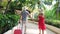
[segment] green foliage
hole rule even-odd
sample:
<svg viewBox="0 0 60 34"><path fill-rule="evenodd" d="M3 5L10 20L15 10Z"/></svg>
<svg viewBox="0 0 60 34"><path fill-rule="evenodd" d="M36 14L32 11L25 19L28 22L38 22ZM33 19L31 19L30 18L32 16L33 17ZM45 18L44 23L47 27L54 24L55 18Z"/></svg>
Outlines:
<svg viewBox="0 0 60 34"><path fill-rule="evenodd" d="M3 1L0 1L0 6L6 7L7 3L7 0Z"/></svg>
<svg viewBox="0 0 60 34"><path fill-rule="evenodd" d="M9 7L11 10L14 9L22 9L22 4L21 4L17 1L13 1L15 2L10 2Z"/></svg>
<svg viewBox="0 0 60 34"><path fill-rule="evenodd" d="M56 19L56 16L55 11L57 10L46 10L45 15L47 19Z"/></svg>
<svg viewBox="0 0 60 34"><path fill-rule="evenodd" d="M46 19L46 24L52 25L56 27L60 28L60 21L58 20Z"/></svg>
<svg viewBox="0 0 60 34"><path fill-rule="evenodd" d="M57 19L56 16L56 12L58 5L57 4L59 3L56 3L52 8L51 10L47 10L46 8L45 13L45 15L47 19Z"/></svg>
<svg viewBox="0 0 60 34"><path fill-rule="evenodd" d="M9 29L10 29L15 26L18 22L17 22L20 18L20 16L15 14L16 15L10 14L4 14L6 15L0 14L0 34L3 33Z"/></svg>
<svg viewBox="0 0 60 34"><path fill-rule="evenodd" d="M52 5L52 1L50 0L46 0L48 1L43 2L48 5Z"/></svg>
<svg viewBox="0 0 60 34"><path fill-rule="evenodd" d="M11 2L9 3L8 7L6 7L8 3L2 2L2 6L6 7L7 8L7 11L6 14L0 14L0 34L2 34L8 30L9 30L16 25L19 22L17 22L20 19L20 16L15 14L15 9L16 9L16 7L19 7L19 8L17 8L18 10L20 7L17 5L17 2L15 1L14 2ZM16 2L16 3L15 2ZM5 6L6 5L6 6Z"/></svg>

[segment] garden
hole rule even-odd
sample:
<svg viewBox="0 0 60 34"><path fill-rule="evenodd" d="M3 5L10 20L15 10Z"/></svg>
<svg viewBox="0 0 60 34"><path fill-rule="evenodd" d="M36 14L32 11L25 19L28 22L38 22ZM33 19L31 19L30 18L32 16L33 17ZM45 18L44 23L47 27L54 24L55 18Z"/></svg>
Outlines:
<svg viewBox="0 0 60 34"><path fill-rule="evenodd" d="M15 26L17 25L19 18L20 20L20 15L16 13L16 10L22 10L22 7L27 6L25 7L29 7L27 8L32 12L30 13L36 12L34 18L36 20L37 20L38 10L40 7L44 9L45 18L46 24L48 24L54 26L58 28L60 28L60 10L57 9L60 9L58 0L54 1L56 0L48 0L42 1L44 0L37 0L39 1L35 0L0 0L0 34L2 34L7 31L11 29ZM54 2L56 3L53 3ZM42 4L41 5L41 3L42 3ZM36 11L35 12L35 10L36 10Z"/></svg>

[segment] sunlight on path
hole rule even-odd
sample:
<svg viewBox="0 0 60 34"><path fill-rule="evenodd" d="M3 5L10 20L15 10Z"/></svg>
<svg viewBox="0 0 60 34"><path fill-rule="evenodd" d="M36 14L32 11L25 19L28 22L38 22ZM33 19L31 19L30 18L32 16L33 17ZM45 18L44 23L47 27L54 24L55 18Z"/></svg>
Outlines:
<svg viewBox="0 0 60 34"><path fill-rule="evenodd" d="M28 23L26 24L28 24L27 29L26 33L27 31L27 34L39 34L38 26L36 24ZM13 34L13 31L18 28L17 27L16 25L13 29L6 32L3 34ZM55 33L47 29L46 30L44 33L47 34L55 34Z"/></svg>

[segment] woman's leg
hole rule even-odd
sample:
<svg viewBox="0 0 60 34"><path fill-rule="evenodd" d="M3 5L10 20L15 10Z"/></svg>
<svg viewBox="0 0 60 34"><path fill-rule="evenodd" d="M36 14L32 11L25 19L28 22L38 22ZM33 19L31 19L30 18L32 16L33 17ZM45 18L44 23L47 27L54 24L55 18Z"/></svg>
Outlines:
<svg viewBox="0 0 60 34"><path fill-rule="evenodd" d="M41 29L39 29L39 34L41 34Z"/></svg>
<svg viewBox="0 0 60 34"><path fill-rule="evenodd" d="M42 30L42 34L44 34L44 30Z"/></svg>

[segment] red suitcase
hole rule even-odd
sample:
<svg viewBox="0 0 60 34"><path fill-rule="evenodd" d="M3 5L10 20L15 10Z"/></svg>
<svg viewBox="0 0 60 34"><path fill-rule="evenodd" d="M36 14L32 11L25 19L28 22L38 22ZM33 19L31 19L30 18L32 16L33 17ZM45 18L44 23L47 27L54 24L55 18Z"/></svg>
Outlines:
<svg viewBox="0 0 60 34"><path fill-rule="evenodd" d="M17 27L17 29L14 30L14 34L22 34L22 30L19 27L21 26L19 25L19 27ZM20 23L19 23L20 24ZM19 28L19 29L18 28Z"/></svg>
<svg viewBox="0 0 60 34"><path fill-rule="evenodd" d="M22 34L22 30L18 29L17 28L14 32L14 34Z"/></svg>

